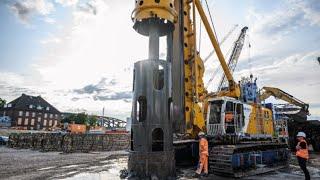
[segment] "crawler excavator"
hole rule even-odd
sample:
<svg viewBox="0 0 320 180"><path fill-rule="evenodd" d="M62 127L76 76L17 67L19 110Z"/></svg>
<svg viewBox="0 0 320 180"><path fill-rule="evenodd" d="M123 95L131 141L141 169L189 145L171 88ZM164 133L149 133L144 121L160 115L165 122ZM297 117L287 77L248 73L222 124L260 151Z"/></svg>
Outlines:
<svg viewBox="0 0 320 180"><path fill-rule="evenodd" d="M279 143L274 135L272 111L262 105L258 98L258 89L255 81L249 80L244 80L239 83L236 82L220 48L217 38L212 28L213 24L211 16L211 26L200 0L136 0L132 16L135 30L142 35L149 37L149 59L135 62L134 71L131 140L130 154L128 164L129 171L140 177L156 175L163 180L175 174L174 162L178 160L185 148L191 148L192 153L197 141L197 134L201 131L207 132L209 143L209 170L213 173L225 176L241 177L275 170L287 166L290 157L290 153L285 143ZM203 81L203 76L205 68L196 45L197 39L197 14L203 24L223 70L228 86L217 92L208 92L205 88ZM166 60L159 59L159 39L162 35L167 37L167 55ZM175 159L172 152L174 148Z"/></svg>
<svg viewBox="0 0 320 180"><path fill-rule="evenodd" d="M272 87L263 87L260 91L260 101L264 101L266 99L271 96L275 97L276 99L280 99L287 102L288 104L277 105L273 108L276 116L276 127L278 123L280 126L279 130L276 131L281 135L281 131L288 130L283 134L286 134L287 139L286 140L293 151L297 143L295 135L300 131L304 131L307 135L307 142L311 144L313 148L313 151L318 152L320 151L320 122L316 120L307 120L307 116L310 115L309 110L309 104L306 103L300 100L286 92L278 88ZM283 124L287 127L282 128Z"/></svg>

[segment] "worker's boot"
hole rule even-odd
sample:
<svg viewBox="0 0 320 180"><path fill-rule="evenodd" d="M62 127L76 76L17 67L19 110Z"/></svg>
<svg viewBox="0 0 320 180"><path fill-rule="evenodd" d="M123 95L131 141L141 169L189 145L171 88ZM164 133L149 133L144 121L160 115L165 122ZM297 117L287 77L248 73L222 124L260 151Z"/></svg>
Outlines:
<svg viewBox="0 0 320 180"><path fill-rule="evenodd" d="M202 176L200 174L196 173L192 176L195 178L200 178Z"/></svg>
<svg viewBox="0 0 320 180"><path fill-rule="evenodd" d="M208 177L209 176L208 173L203 173L202 176L204 177Z"/></svg>

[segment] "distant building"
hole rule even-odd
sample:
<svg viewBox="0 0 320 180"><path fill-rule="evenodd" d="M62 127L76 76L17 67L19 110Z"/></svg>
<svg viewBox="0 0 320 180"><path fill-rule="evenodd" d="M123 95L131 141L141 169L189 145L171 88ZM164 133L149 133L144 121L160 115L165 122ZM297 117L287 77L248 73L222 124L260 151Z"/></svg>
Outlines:
<svg viewBox="0 0 320 180"><path fill-rule="evenodd" d="M23 93L20 97L12 101L7 104L2 108L0 108L0 116L9 116L11 119L11 126L19 127L25 129L35 130L40 129L47 129L51 127L58 126L61 120L61 113L54 107L45 100L40 96L30 96Z"/></svg>

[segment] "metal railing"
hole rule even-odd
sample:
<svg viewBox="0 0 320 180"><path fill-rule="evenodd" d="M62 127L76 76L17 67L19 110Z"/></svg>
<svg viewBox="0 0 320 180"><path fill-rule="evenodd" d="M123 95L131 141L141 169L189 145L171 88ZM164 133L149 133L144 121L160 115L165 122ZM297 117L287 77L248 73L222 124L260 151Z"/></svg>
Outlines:
<svg viewBox="0 0 320 180"><path fill-rule="evenodd" d="M208 135L220 135L225 134L223 125L221 124L209 124L208 127Z"/></svg>

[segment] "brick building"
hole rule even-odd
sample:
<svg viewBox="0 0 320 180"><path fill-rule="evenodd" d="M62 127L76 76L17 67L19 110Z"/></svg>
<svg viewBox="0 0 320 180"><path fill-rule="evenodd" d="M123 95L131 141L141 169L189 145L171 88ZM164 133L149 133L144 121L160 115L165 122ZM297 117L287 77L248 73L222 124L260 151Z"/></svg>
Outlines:
<svg viewBox="0 0 320 180"><path fill-rule="evenodd" d="M0 109L0 116L9 116L11 119L11 126L18 127L25 129L37 130L38 129L49 129L47 128L58 126L60 122L61 118L61 113L54 107L45 100L40 96L30 96L23 93L20 97L10 102Z"/></svg>

